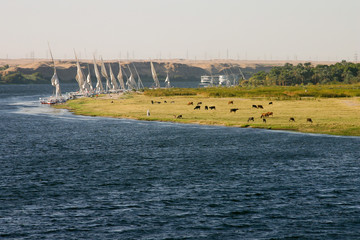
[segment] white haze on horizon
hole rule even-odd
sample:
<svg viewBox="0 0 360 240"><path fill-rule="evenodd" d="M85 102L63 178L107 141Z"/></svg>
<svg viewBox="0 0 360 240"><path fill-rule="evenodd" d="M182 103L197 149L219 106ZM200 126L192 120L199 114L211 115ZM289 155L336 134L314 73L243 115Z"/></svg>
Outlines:
<svg viewBox="0 0 360 240"><path fill-rule="evenodd" d="M242 0L107 0L100 1L94 0L0 0L1 11L0 58L49 58L47 42L51 45L54 57L60 59L74 59L73 48L77 51L80 58L91 59L93 54L107 59L164 59L168 58L211 59L272 60L344 60L354 61L356 54L360 54L360 30L358 26L360 22L360 1L356 0Z"/></svg>

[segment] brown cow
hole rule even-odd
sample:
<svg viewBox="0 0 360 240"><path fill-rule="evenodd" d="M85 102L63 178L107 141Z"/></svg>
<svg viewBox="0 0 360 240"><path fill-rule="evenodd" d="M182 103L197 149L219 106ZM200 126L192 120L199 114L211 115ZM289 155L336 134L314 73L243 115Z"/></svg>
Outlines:
<svg viewBox="0 0 360 240"><path fill-rule="evenodd" d="M263 106L261 105L257 105L257 108L262 109L263 109Z"/></svg>
<svg viewBox="0 0 360 240"><path fill-rule="evenodd" d="M273 116L273 112L267 112L267 113L269 117L272 116Z"/></svg>
<svg viewBox="0 0 360 240"><path fill-rule="evenodd" d="M198 102L197 105L203 104L202 103L202 102Z"/></svg>
<svg viewBox="0 0 360 240"><path fill-rule="evenodd" d="M193 105L193 102L188 102L187 106L188 105Z"/></svg>
<svg viewBox="0 0 360 240"><path fill-rule="evenodd" d="M259 118L262 118L269 117L269 113L262 113L261 117Z"/></svg>
<svg viewBox="0 0 360 240"><path fill-rule="evenodd" d="M240 109L237 108L234 108L230 109L230 114L232 112L236 113L236 111Z"/></svg>
<svg viewBox="0 0 360 240"><path fill-rule="evenodd" d="M233 101L229 101L228 104L233 104Z"/></svg>

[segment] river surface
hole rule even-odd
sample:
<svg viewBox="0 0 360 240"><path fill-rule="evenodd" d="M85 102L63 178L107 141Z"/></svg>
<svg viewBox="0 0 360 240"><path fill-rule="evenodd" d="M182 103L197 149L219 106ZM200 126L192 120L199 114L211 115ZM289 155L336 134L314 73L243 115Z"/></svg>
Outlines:
<svg viewBox="0 0 360 240"><path fill-rule="evenodd" d="M64 110L58 110L38 103L39 97L46 97L52 92L51 85L0 85L0 238L5 239L360 239L360 138L296 133L278 131L164 123L94 117L76 116ZM76 85L63 85L63 91L75 90Z"/></svg>

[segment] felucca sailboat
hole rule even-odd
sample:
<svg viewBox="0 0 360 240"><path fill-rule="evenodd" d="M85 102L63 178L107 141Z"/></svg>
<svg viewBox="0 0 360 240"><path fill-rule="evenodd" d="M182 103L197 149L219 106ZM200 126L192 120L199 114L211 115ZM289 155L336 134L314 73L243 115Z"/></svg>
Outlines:
<svg viewBox="0 0 360 240"><path fill-rule="evenodd" d="M151 70L153 79L155 84L154 88L160 88L160 83L157 76L156 71L152 62L150 62L151 66Z"/></svg>
<svg viewBox="0 0 360 240"><path fill-rule="evenodd" d="M61 93L61 91L59 79L56 72L56 68L55 63L51 50L49 43L49 50L51 58L53 63L54 73L51 79L51 83L55 88L55 94L52 96L46 99L44 99L40 98L40 103L45 104L50 104L61 103L66 101L66 98L63 97Z"/></svg>

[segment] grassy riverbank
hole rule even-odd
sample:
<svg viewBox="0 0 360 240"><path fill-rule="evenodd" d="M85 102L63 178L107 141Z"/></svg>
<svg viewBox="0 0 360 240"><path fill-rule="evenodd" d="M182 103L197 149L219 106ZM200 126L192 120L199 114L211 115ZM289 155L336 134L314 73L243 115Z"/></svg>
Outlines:
<svg viewBox="0 0 360 240"><path fill-rule="evenodd" d="M62 105L54 106L57 108L64 108L68 109L76 114L92 116L97 116L121 118L127 118L152 121L167 121L183 123L190 123L212 125L220 125L236 127L247 127L296 131L310 133L320 133L337 135L360 136L360 97L334 98L318 98L310 97L292 98L285 100L280 100L280 98L267 98L213 97L204 96L204 94L198 94L190 96L153 96L145 91L145 94L141 93L134 93L122 95L106 95L90 98L83 98L69 101ZM261 114L272 111L274 115L266 118L266 123L260 118ZM205 110L204 105L209 106L216 106L216 110ZM202 102L200 110L194 110L195 105L199 102ZM258 109L252 108L252 105L263 105L264 109ZM238 108L237 113L230 113L230 108ZM254 122L247 122L249 117L254 117ZM289 122L290 117L294 118L296 122ZM307 118L311 118L313 123L307 122ZM187 105L188 102L194 102L194 105ZM174 116L182 115L182 118L175 118ZM150 117L145 113L150 110ZM161 102L153 104L150 101ZM234 104L227 104L232 100ZM270 100L274 103L269 105Z"/></svg>

